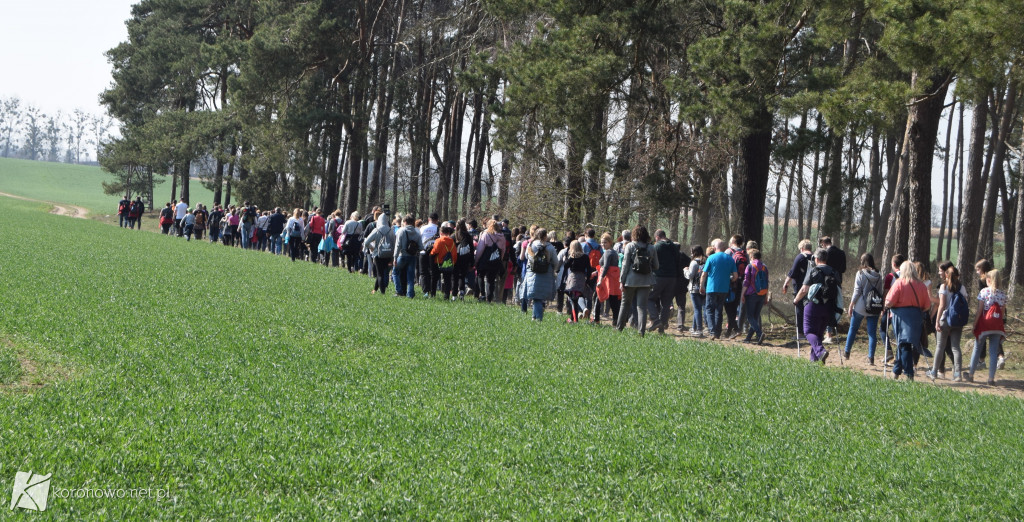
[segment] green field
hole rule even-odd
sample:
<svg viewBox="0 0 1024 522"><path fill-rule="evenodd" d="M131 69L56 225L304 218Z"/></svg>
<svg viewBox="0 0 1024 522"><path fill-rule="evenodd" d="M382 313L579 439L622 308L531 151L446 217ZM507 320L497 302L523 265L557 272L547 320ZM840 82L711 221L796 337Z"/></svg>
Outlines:
<svg viewBox="0 0 1024 522"><path fill-rule="evenodd" d="M1023 514L1024 403L1016 399L960 393L931 386L882 380L734 348L564 324L552 314L540 325L509 307L370 296L370 279L279 257L49 215L41 205L0 198L0 223L26 237L44 237L44 241L0 241L0 337L0 406L0 474L7 488L18 470L53 474L52 488L162 488L167 499L50 499L49 517L68 520L149 519L514 518L1013 519Z"/></svg>
<svg viewBox="0 0 1024 522"><path fill-rule="evenodd" d="M117 206L120 196L109 196L103 193L101 182L113 180L113 176L98 167L49 162L0 158L0 192L41 200L73 204L89 209L94 216L114 215L117 211ZM211 205L213 200L213 193L204 187L200 181L193 179L190 183L190 201L201 202ZM155 201L161 206L170 199L171 185L169 177L166 182L158 185L155 190Z"/></svg>

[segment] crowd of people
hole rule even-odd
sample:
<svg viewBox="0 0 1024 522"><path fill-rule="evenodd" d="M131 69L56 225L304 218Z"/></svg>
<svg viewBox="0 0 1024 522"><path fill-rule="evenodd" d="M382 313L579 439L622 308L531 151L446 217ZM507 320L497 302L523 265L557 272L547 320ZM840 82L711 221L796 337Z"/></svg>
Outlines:
<svg viewBox="0 0 1024 522"><path fill-rule="evenodd" d="M687 247L673 241L659 228L652 235L643 224L615 235L588 227L559 238L540 226L510 228L510 222L495 214L481 226L475 219L440 221L436 212L423 221L411 215L392 215L388 206L376 207L367 215L302 210L261 210L247 201L238 207L189 206L184 200L167 204L160 212L161 233L213 242L289 256L292 261L308 261L373 276L373 294L385 294L393 284L395 297L415 298L417 286L424 297L451 300L470 298L489 303L513 303L540 322L549 302L571 323L599 324L604 317L621 332L627 325L643 335L648 331L665 332L675 315L675 328L696 338L735 339L746 332L743 342L763 344L766 336L761 319L769 297L770 272L756 241L746 241L739 235ZM1004 365L1006 294L1001 290L999 272L985 259L975 265L981 285L972 333L977 341L966 372L962 368L961 334L970 321L969 294L952 262L939 264L934 287L926 264L897 255L891 259L891 272L881 274L871 253L862 253L848 303L842 296L848 255L824 236L813 251L811 240L803 240L780 289L783 296L792 291L796 330L792 341L809 343L810 360L826 363L841 315L849 315L843 358L850 359L852 345L863 324L868 334L868 365L874 366L879 333L886 344L886 364L891 359L893 377L913 380L921 355L931 359L930 379L943 379L948 355L954 381L971 380L989 355L988 383L993 385L996 370ZM140 219L127 199L124 226L134 226ZM686 301L693 310L692 321L686 322ZM929 347L929 336L935 333L934 356Z"/></svg>

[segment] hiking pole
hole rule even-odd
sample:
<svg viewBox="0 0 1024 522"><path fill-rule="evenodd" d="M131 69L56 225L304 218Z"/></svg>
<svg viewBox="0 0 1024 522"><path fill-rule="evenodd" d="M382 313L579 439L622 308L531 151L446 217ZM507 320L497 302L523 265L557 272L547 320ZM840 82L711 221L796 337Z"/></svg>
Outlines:
<svg viewBox="0 0 1024 522"><path fill-rule="evenodd" d="M797 354L798 360L800 357L800 336L799 327L795 326L796 333L795 338L797 349Z"/></svg>

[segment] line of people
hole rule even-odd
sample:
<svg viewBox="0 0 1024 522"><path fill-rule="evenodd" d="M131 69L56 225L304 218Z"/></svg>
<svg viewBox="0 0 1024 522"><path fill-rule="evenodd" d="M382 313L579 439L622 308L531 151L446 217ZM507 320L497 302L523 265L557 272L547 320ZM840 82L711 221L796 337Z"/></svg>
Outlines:
<svg viewBox="0 0 1024 522"><path fill-rule="evenodd" d="M176 206L168 203L161 213L162 233L200 239L208 229L209 241L290 256L293 261L306 260L370 275L375 279L373 292L383 294L394 284L394 296L415 298L417 285L427 298L462 299L468 296L487 302L514 302L540 322L547 303L554 301L559 314L566 313L568 322L598 323L606 316L619 331L628 325L644 335L648 330L665 332L674 314L678 331L686 330L686 301L695 312L687 330L695 337L735 339L746 332L743 342L764 343L766 336L761 319L769 292L770 273L757 243L735 235L728 242L715 238L707 248L697 245L687 248L669 239L663 229L651 233L641 224L614 237L588 226L582 233L569 232L560 240L541 227L509 228L509 222L494 215L482 229L474 219L441 222L435 212L424 222L412 216L392 216L387 206L374 208L366 217L353 212L346 220L340 210L325 216L322 210L262 211L246 201L241 207L189 208L182 199ZM879 332L894 331L893 375L911 378L921 355L932 357L926 337L935 332L937 350L928 377L944 378L946 354L953 363L953 380L970 380L985 357L984 349L975 350L968 372L961 372L960 337L967 320L967 294L952 263L940 265L937 296L929 295L930 281L922 264L898 255L892 259L892 273L880 274L870 253L862 254L850 299L844 307L843 281L847 255L824 236L813 252L811 240L803 240L780 289L785 296L792 289L797 328L795 340L810 343L810 360L826 363L832 338L843 312L850 318L842 356L848 360L859 329L865 324L868 337L868 364L874 366ZM997 352L998 362L990 366L990 382L1005 360L1001 344L1005 329L994 320L1005 316L1006 296L998 287L999 275L986 260L977 267L982 284L975 324L979 344Z"/></svg>

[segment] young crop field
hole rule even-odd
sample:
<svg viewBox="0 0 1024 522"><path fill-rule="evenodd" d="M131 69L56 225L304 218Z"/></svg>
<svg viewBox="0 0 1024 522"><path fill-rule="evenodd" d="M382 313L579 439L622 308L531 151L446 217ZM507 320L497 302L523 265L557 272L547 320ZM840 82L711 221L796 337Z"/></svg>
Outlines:
<svg viewBox="0 0 1024 522"><path fill-rule="evenodd" d="M0 222L8 233L0 244L0 478L10 488L17 470L52 475L52 488L151 488L167 492L163 498L62 498L51 493L46 516L61 520L402 518L407 519L725 518L734 519L1019 519L1024 512L1024 402L1010 398L966 394L926 385L881 380L737 348L565 324L552 314L539 324L509 307L373 296L369 278L281 257L120 229L102 223L49 215L41 205L0 197Z"/></svg>

